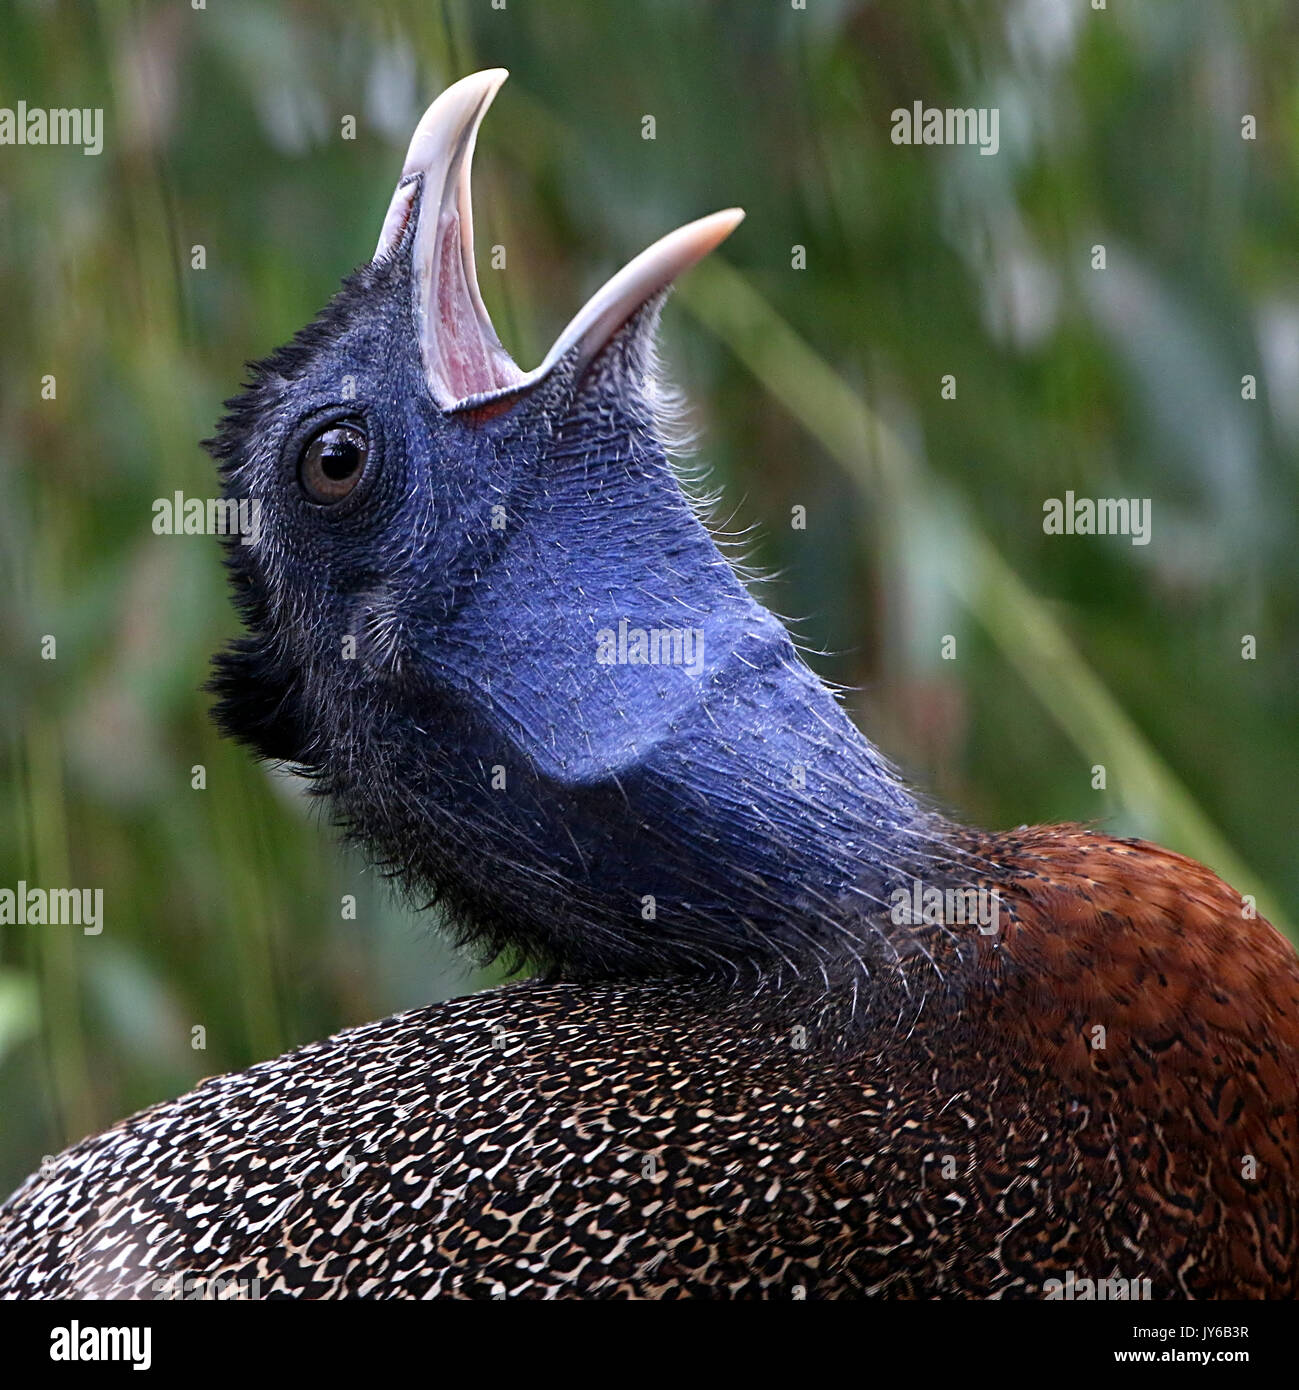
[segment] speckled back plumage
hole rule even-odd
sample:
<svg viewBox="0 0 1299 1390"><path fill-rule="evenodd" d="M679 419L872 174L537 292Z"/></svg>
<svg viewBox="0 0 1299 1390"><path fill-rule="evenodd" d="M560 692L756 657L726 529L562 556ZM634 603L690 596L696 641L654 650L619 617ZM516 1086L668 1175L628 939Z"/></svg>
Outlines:
<svg viewBox="0 0 1299 1390"><path fill-rule="evenodd" d="M880 975L852 1006L807 989L522 984L366 1025L199 1088L74 1147L15 1197L0 1220L0 1295L154 1297L176 1273L254 1282L260 1296L659 1297L1042 1296L1051 1277L1150 1279L1152 1297L1293 1295L1299 1286L1295 1225L1298 978L1293 953L1265 923L1233 921L1234 895L1199 866L1150 846L1057 828L991 840L1008 919L1001 943L957 939ZM1147 893L1133 918L1106 920L1154 865L1196 906L1180 920ZM1182 935L1199 972L1160 975ZM1043 1024L1029 1010L1047 998L1054 1012Z"/></svg>

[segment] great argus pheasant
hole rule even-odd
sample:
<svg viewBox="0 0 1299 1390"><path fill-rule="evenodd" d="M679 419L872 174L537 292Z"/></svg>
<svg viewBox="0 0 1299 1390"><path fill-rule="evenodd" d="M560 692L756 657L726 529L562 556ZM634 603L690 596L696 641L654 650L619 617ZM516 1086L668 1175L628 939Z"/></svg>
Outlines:
<svg viewBox="0 0 1299 1390"><path fill-rule="evenodd" d="M447 89L418 124L372 260L351 276L316 320L254 370L211 443L228 497L260 501L259 539L226 548L246 635L217 658L218 719L228 734L307 775L348 834L424 901L436 896L467 946L535 964L535 979L354 1028L193 1090L73 1146L25 1183L0 1212L0 1293L10 1297L157 1296L177 1273L301 1297L1051 1296L1067 1280L1143 1280L1153 1298L1294 1296L1299 1290L1299 961L1288 943L1210 870L1156 846L1063 825L993 834L964 829L920 802L852 723L720 553L669 465L653 344L659 310L671 281L736 228L739 211L720 212L665 236L610 280L575 317L537 370L522 372L497 340L478 290L468 174L478 123L506 74L495 69Z"/></svg>

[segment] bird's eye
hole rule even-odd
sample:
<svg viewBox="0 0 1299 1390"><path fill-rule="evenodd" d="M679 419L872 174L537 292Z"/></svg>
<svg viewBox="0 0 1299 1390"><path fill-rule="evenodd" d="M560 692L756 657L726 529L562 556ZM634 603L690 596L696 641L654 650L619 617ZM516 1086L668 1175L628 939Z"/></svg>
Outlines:
<svg viewBox="0 0 1299 1390"><path fill-rule="evenodd" d="M302 488L311 500L322 505L333 505L351 494L364 472L369 450L369 442L364 428L358 423L335 422L314 435L303 450L299 466L299 478Z"/></svg>

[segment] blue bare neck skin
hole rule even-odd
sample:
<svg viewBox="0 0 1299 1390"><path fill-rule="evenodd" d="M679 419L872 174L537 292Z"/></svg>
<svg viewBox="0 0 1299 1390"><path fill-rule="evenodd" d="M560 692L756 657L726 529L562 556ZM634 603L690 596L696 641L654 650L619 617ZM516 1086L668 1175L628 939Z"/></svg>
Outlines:
<svg viewBox="0 0 1299 1390"><path fill-rule="evenodd" d="M797 654L783 625L748 594L685 499L647 420L620 419L606 392L548 439L543 471L520 468L509 489L496 557L451 616L429 626L418 695L395 703L370 734L378 743L352 764L370 769L401 762L402 795L376 795L333 768L330 781L347 818L415 886L435 885L478 944L550 964L559 974L599 977L718 974L858 962L877 928L862 925L931 853L942 835Z"/></svg>

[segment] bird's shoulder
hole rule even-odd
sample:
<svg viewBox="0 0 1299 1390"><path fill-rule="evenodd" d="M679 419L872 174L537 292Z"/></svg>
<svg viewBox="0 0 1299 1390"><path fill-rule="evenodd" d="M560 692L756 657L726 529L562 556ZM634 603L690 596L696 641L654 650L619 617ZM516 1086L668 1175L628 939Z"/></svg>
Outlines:
<svg viewBox="0 0 1299 1390"><path fill-rule="evenodd" d="M983 947L977 969L987 993L984 1028L1037 1053L1064 1081L1084 1084L1090 1094L1124 1092L1151 1119L1179 1116L1210 1128L1246 1111L1254 1139L1277 1157L1299 1146L1295 1131L1299 1097L1299 960L1294 949L1243 895L1197 861L1145 841L1099 835L1077 824L1018 830L986 841L982 852L1000 866L1001 931Z"/></svg>

